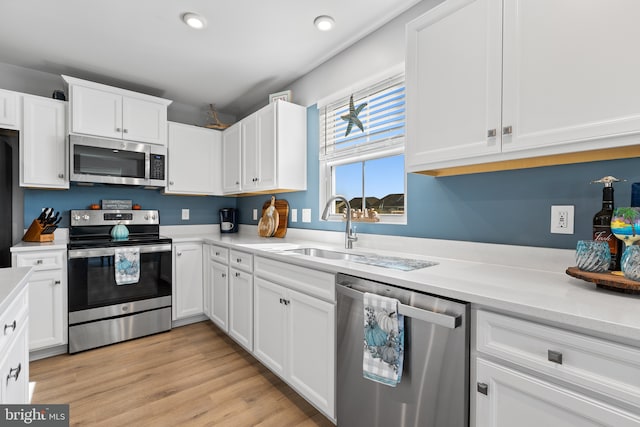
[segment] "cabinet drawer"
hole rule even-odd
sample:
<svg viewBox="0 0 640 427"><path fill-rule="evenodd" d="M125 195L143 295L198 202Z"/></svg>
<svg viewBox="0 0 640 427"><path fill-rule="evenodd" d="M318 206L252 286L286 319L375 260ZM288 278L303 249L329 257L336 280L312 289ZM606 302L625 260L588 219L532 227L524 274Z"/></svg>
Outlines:
<svg viewBox="0 0 640 427"><path fill-rule="evenodd" d="M0 315L0 354L4 354L6 348L11 340L15 338L17 331L21 328L27 317L28 303L28 288L25 287L18 295L5 312Z"/></svg>
<svg viewBox="0 0 640 427"><path fill-rule="evenodd" d="M44 252L22 253L16 254L16 267L34 267L35 271L44 270L59 269L63 267L64 258L63 257L64 251L57 251L55 252Z"/></svg>
<svg viewBox="0 0 640 427"><path fill-rule="evenodd" d="M565 330L490 312L479 310L477 314L477 338L476 349L481 352L586 388L602 394L617 398L640 407L640 348L625 345Z"/></svg>
<svg viewBox="0 0 640 427"><path fill-rule="evenodd" d="M230 250L230 256L229 265L247 272L253 272L253 255L251 254L234 250Z"/></svg>
<svg viewBox="0 0 640 427"><path fill-rule="evenodd" d="M210 259L224 264L228 264L229 260L229 249L221 246L214 245L210 245Z"/></svg>
<svg viewBox="0 0 640 427"><path fill-rule="evenodd" d="M335 302L335 277L333 274L303 267L260 257L256 257L255 262L255 275L266 279L312 296L318 297L331 302Z"/></svg>

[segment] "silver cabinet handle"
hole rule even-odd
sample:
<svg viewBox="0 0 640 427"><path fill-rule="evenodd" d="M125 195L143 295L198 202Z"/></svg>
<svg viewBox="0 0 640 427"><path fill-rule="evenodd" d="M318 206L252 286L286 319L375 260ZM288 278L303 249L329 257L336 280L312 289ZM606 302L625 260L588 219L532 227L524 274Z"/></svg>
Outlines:
<svg viewBox="0 0 640 427"><path fill-rule="evenodd" d="M5 324L4 327L4 335L7 335L7 329L11 328L13 333L16 329L17 325L17 323L15 319L11 324Z"/></svg>
<svg viewBox="0 0 640 427"><path fill-rule="evenodd" d="M508 135L512 134L513 128L512 130L512 126L507 126L503 127L503 135Z"/></svg>
<svg viewBox="0 0 640 427"><path fill-rule="evenodd" d="M554 363L561 364L563 363L563 356L561 352L554 351L552 350L548 350L548 359L549 361Z"/></svg>
<svg viewBox="0 0 640 427"><path fill-rule="evenodd" d="M182 252L177 252L177 256L182 256Z"/></svg>
<svg viewBox="0 0 640 427"><path fill-rule="evenodd" d="M54 285L60 285L61 283L61 281L60 280L56 280L55 282L54 280Z"/></svg>
<svg viewBox="0 0 640 427"><path fill-rule="evenodd" d="M220 252L215 252L215 256L220 256Z"/></svg>
<svg viewBox="0 0 640 427"><path fill-rule="evenodd" d="M10 368L9 373L7 376L6 380L7 386L8 384L10 379L13 378L14 378L17 383L21 370L21 364L20 362L17 368Z"/></svg>
<svg viewBox="0 0 640 427"><path fill-rule="evenodd" d="M239 181L237 181L236 180L235 185L239 185Z"/></svg>
<svg viewBox="0 0 640 427"><path fill-rule="evenodd" d="M226 273L222 273L221 276L222 278L226 278L227 274L226 276Z"/></svg>
<svg viewBox="0 0 640 427"><path fill-rule="evenodd" d="M237 258L237 263L241 263L242 259L241 258Z"/></svg>
<svg viewBox="0 0 640 427"><path fill-rule="evenodd" d="M128 133L128 129L123 129L123 133Z"/></svg>
<svg viewBox="0 0 640 427"><path fill-rule="evenodd" d="M482 394L487 395L488 395L488 385L485 383L479 383L481 382L477 383L477 391Z"/></svg>
<svg viewBox="0 0 640 427"><path fill-rule="evenodd" d="M171 185L174 185L174 182L173 181L169 181L170 186Z"/></svg>
<svg viewBox="0 0 640 427"><path fill-rule="evenodd" d="M116 132L120 132L123 130L120 128L116 128Z"/></svg>
<svg viewBox="0 0 640 427"><path fill-rule="evenodd" d="M240 277L240 273L238 272L236 272L235 275L235 277Z"/></svg>
<svg viewBox="0 0 640 427"><path fill-rule="evenodd" d="M492 138L492 137L496 137L497 133L496 129L491 129L487 131L487 137Z"/></svg>
<svg viewBox="0 0 640 427"><path fill-rule="evenodd" d="M35 264L39 265L43 264L43 260L41 259L39 259L35 261Z"/></svg>
<svg viewBox="0 0 640 427"><path fill-rule="evenodd" d="M64 178L64 174L60 173L59 175L58 173L58 178L63 179Z"/></svg>

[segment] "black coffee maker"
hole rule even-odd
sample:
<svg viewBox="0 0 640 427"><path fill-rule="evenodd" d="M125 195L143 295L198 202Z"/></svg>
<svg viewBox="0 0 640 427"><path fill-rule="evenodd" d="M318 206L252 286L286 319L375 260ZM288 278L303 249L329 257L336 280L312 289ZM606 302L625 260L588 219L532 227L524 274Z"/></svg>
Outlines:
<svg viewBox="0 0 640 427"><path fill-rule="evenodd" d="M220 233L234 233L238 231L238 210L234 208L223 208L219 210L220 222Z"/></svg>

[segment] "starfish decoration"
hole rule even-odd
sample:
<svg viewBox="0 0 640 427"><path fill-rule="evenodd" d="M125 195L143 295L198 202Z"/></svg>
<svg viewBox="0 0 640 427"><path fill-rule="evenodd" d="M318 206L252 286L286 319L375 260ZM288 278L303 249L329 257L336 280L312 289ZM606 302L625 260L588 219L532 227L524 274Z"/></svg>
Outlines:
<svg viewBox="0 0 640 427"><path fill-rule="evenodd" d="M347 121L348 125L345 133L345 137L348 136L351 131L354 124L364 133L364 128L362 123L358 117L358 115L367 104L368 103L364 103L355 108L353 100L353 95L351 95L349 105L349 113L341 116L341 119Z"/></svg>

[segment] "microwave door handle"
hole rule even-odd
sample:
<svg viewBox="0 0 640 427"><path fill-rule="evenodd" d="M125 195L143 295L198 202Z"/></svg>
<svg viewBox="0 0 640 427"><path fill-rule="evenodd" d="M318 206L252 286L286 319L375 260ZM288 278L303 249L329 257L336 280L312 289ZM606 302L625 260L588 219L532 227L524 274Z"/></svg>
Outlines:
<svg viewBox="0 0 640 427"><path fill-rule="evenodd" d="M398 313L404 316L445 327L450 329L454 329L460 326L462 322L462 316L454 316L443 313L439 313L421 308L417 308L400 303L398 305ZM364 293L347 286L338 284L339 292L340 292L345 294L352 298L361 300L364 294Z"/></svg>

